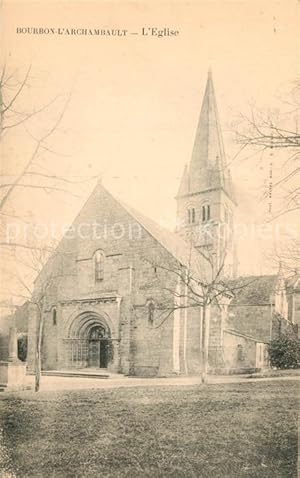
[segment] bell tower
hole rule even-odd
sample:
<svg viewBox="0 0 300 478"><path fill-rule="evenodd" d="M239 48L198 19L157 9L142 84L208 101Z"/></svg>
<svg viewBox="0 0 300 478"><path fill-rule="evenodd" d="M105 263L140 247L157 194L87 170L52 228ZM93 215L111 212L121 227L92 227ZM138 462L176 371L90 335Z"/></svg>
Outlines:
<svg viewBox="0 0 300 478"><path fill-rule="evenodd" d="M208 251L216 256L218 263L226 256L226 275L233 276L236 272L236 253L233 235L234 216L236 204L231 176L226 161L221 130L219 120L211 70L209 71L192 153L190 163L185 166L177 196L177 223L176 232L189 241L201 252Z"/></svg>

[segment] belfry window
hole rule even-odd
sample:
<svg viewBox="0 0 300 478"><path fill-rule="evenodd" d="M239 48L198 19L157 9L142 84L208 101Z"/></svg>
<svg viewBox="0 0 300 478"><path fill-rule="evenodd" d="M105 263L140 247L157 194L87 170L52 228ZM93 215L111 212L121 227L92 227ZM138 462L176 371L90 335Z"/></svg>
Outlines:
<svg viewBox="0 0 300 478"><path fill-rule="evenodd" d="M195 223L195 218L196 220L195 213L195 208L189 208L188 211L188 223L190 224Z"/></svg>
<svg viewBox="0 0 300 478"><path fill-rule="evenodd" d="M54 326L57 325L57 312L56 307L53 307L52 312L52 322Z"/></svg>
<svg viewBox="0 0 300 478"><path fill-rule="evenodd" d="M203 205L202 208L202 222L209 221L211 217L211 214L210 205Z"/></svg>
<svg viewBox="0 0 300 478"><path fill-rule="evenodd" d="M104 256L103 252L98 250L95 254L94 257L94 261L95 277L95 281L98 282L103 280L104 276Z"/></svg>

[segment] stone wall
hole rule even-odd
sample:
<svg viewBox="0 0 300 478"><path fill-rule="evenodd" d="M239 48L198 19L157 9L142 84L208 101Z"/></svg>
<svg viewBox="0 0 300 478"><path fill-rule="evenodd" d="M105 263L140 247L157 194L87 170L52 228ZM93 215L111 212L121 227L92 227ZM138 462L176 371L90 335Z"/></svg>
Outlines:
<svg viewBox="0 0 300 478"><path fill-rule="evenodd" d="M100 187L89 199L83 209L74 222L73 227L97 223L99 227L105 225L106 231L101 237L64 237L53 257L36 281L35 294L37 298L43 289L46 293L44 304L44 327L42 365L43 369L64 368L68 366L65 355L65 341L67 337L67 327L80 313L92 311L106 318L109 323L113 340L117 341L118 363L114 358L113 371L138 374L144 369L151 370L150 374L157 373L162 363L167 364L166 357L172 349L171 333L167 326L147 328L148 315L147 302L153 298L155 305L155 320L159 322L159 310L168 309L168 303L174 301L174 297L165 291L166 286L172 288L175 283L175 278L155 266L161 264L169 265L174 263L174 259L145 229L140 227L135 220L125 209ZM31 310L31 316L29 330L29 368L34 369L34 354L37 324L35 311ZM94 253L100 249L104 254L103 280L95 282ZM114 302L106 301L106 297L118 298L118 305ZM53 321L53 312L56 308L56 322ZM114 225L119 225L114 229L120 234L113 234Z"/></svg>
<svg viewBox="0 0 300 478"><path fill-rule="evenodd" d="M271 320L272 308L270 304L262 304L260 305L236 305L238 306L229 305L228 315L225 328L231 329L246 335L252 336L252 337L261 342L267 342L270 340L271 328Z"/></svg>
<svg viewBox="0 0 300 478"><path fill-rule="evenodd" d="M8 354L8 334L6 331L5 333L1 331L0 336L0 360L7 360Z"/></svg>
<svg viewBox="0 0 300 478"><path fill-rule="evenodd" d="M272 320L272 339L276 339L282 334L290 335L293 336L297 336L298 334L298 325L291 322L291 321L287 320L276 313L273 313Z"/></svg>
<svg viewBox="0 0 300 478"><path fill-rule="evenodd" d="M300 338L300 290L296 288L294 289L290 288L288 292L287 298L288 302L288 317L289 321L295 325L297 330L298 338Z"/></svg>
<svg viewBox="0 0 300 478"><path fill-rule="evenodd" d="M199 373L201 369L201 328L200 307L181 308L177 315L172 311L178 276L164 269L175 270L179 264L171 255L144 227L140 226L132 215L100 187L91 196L72 226L75 230L83 223L87 229L85 237L67 235L61 242L53 257L36 281L35 298L45 289L43 351L42 364L44 369L61 369L71 366L66 357L66 342L68 338L68 327L80 314L91 312L104 318L109 327L114 345L113 359L108 370L135 375L169 375L175 373ZM253 307L243 306L229 307L229 316L213 305L211 309L209 352L210 367L220 367L230 360L223 355L223 331L224 327L252 336L262 342L270 337L270 305ZM36 331L36 313L32 308L29 330L29 367L33 369ZM98 249L104 253L103 280L95 281L94 255ZM103 231L97 237L88 235L88 227L96 223ZM149 319L149 305L152 301L154 305L153 318ZM55 323L53 317L54 308L56 312ZM173 326L176 317L176 332Z"/></svg>
<svg viewBox="0 0 300 478"><path fill-rule="evenodd" d="M227 331L224 331L223 341L223 349L224 369L239 369L256 368L256 342L252 339L231 333Z"/></svg>

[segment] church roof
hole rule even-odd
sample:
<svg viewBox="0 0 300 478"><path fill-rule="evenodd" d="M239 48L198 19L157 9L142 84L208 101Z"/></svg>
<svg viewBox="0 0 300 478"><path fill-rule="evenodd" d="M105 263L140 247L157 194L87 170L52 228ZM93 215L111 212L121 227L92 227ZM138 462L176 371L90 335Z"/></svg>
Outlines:
<svg viewBox="0 0 300 478"><path fill-rule="evenodd" d="M193 268L202 267L204 259L194 247L179 236L173 232L160 225L151 219L127 204L123 201L113 196L102 186L102 188L116 200L139 224L155 239L177 260L183 265L188 266L193 262Z"/></svg>
<svg viewBox="0 0 300 478"><path fill-rule="evenodd" d="M93 198L96 199L96 204L101 204L101 201L104 195L110 200L115 202L122 208L167 251L181 264L194 270L194 272L203 270L203 267L205 259L192 245L173 232L165 228L113 195L104 187L101 181L98 181L96 186L87 201L78 214L73 223L74 224L82 219L82 214L85 214L85 212ZM44 276L51 265L51 258L58 257L57 251L64 247L65 235L60 241L55 251L48 259L46 263L36 277L35 282L42 276ZM93 203L95 206L95 201Z"/></svg>
<svg viewBox="0 0 300 478"><path fill-rule="evenodd" d="M273 294L275 293L278 280L278 275L262 275L258 276L245 276L239 277L233 280L229 281L229 287L232 288L234 295L230 305L254 305L269 304L271 303Z"/></svg>
<svg viewBox="0 0 300 478"><path fill-rule="evenodd" d="M230 172L226 164L226 160L216 101L212 75L211 71L209 71L203 100L199 119L196 131L195 139L189 169L185 168L178 194L178 196L203 191L210 189L221 188L234 200L234 192Z"/></svg>
<svg viewBox="0 0 300 478"><path fill-rule="evenodd" d="M186 194L187 191L189 191L189 169L187 164L186 163L184 170L180 184L178 192L178 196L180 196Z"/></svg>
<svg viewBox="0 0 300 478"><path fill-rule="evenodd" d="M115 202L122 208L139 224L167 251L181 264L188 267L196 273L206 272L207 262L203 254L178 235L160 225L131 206L114 196L103 186L101 182L98 182L89 200L93 197L97 197L97 203L100 204L103 196ZM233 293L233 297L230 304L234 306L245 305L252 305L271 304L278 285L278 274L276 275L243 276L230 280L226 281L229 288ZM58 248L62 245L63 238L58 246ZM300 279L298 275L297 281ZM79 217L83 210L77 217Z"/></svg>
<svg viewBox="0 0 300 478"><path fill-rule="evenodd" d="M297 273L294 274L294 275L286 280L286 284L287 288L294 290L300 290L300 275Z"/></svg>

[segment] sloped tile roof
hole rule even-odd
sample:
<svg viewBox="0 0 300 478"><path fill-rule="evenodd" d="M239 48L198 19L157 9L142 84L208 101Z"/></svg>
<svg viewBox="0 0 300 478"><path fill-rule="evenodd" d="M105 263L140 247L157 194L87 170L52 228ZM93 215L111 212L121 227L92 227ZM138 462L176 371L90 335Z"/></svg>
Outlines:
<svg viewBox="0 0 300 478"><path fill-rule="evenodd" d="M234 297L231 302L231 305L255 305L271 303L271 296L275 293L278 277L277 275L262 275L258 276L245 276L239 277L233 280L229 281L229 286L233 289Z"/></svg>
<svg viewBox="0 0 300 478"><path fill-rule="evenodd" d="M115 198L124 209L156 240L177 260L184 266L189 266L193 263L193 268L199 267L201 268L205 259L200 254L194 247L179 236L173 232L165 228L122 201Z"/></svg>

